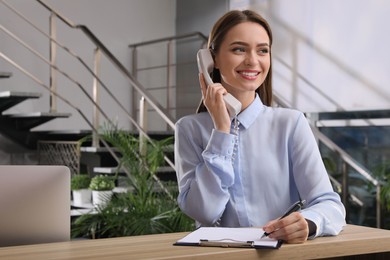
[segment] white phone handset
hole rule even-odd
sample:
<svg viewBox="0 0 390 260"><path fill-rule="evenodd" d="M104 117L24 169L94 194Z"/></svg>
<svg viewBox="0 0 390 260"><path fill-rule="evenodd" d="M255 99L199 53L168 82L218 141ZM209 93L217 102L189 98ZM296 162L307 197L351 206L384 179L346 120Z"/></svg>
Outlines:
<svg viewBox="0 0 390 260"><path fill-rule="evenodd" d="M214 67L214 62L210 52L208 49L200 49L197 54L197 58L198 66L199 71L202 72L206 82L208 85L213 84L210 74ZM233 96L229 93L228 93L223 96L223 97L230 116L233 117L237 115L241 110L242 104Z"/></svg>

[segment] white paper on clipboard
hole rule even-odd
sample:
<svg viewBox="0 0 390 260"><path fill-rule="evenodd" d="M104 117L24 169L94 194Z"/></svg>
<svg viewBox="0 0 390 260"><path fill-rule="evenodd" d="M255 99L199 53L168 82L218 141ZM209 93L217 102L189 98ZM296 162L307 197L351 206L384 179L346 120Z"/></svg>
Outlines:
<svg viewBox="0 0 390 260"><path fill-rule="evenodd" d="M175 245L190 245L197 246L195 245L206 246L235 247L263 248L279 248L283 242L277 240L271 239L267 237L261 238L264 232L264 230L260 228L238 228L216 227L201 227L176 242Z"/></svg>

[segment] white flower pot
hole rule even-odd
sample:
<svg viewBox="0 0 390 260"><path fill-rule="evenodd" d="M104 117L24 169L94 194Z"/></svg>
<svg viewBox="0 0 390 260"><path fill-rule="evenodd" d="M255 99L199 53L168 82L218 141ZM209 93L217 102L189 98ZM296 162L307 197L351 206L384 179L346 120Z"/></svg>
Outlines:
<svg viewBox="0 0 390 260"><path fill-rule="evenodd" d="M97 207L98 206L104 206L108 202L110 201L113 194L113 192L112 190L108 191L99 191L93 190L92 193L92 199L93 205Z"/></svg>
<svg viewBox="0 0 390 260"><path fill-rule="evenodd" d="M79 190L74 190L72 191L73 195L73 204L76 206L82 206L86 204L90 204L91 202L91 190L87 189L83 189Z"/></svg>

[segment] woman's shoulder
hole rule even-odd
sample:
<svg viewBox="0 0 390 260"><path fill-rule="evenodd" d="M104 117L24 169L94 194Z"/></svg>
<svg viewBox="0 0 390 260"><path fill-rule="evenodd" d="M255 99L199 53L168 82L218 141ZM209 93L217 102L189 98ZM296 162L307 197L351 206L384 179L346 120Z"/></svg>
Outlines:
<svg viewBox="0 0 390 260"><path fill-rule="evenodd" d="M295 109L290 108L274 107L267 107L265 111L265 113L268 113L274 116L280 117L287 120L296 120L304 116L303 112L300 111Z"/></svg>
<svg viewBox="0 0 390 260"><path fill-rule="evenodd" d="M176 126L180 126L197 125L205 125L211 122L212 123L209 113L205 112L201 112L201 113L187 115L182 117L176 122Z"/></svg>
<svg viewBox="0 0 390 260"><path fill-rule="evenodd" d="M294 109L289 108L273 107L267 107L264 111L263 116L259 118L263 122L268 122L268 124L274 127L279 127L283 128L287 130L289 129L291 130L296 129L298 125L307 124L307 122L304 115L301 111Z"/></svg>

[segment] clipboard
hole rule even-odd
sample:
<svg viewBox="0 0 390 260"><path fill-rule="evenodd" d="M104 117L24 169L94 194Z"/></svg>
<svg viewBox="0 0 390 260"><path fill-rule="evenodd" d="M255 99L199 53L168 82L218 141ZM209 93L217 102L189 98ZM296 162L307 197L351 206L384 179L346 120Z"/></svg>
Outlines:
<svg viewBox="0 0 390 260"><path fill-rule="evenodd" d="M217 227L201 227L175 242L174 245L185 246L202 246L225 247L251 248L260 249L278 249L282 244L282 240L275 240L267 237L261 238L264 232L264 230L260 228L239 228Z"/></svg>

